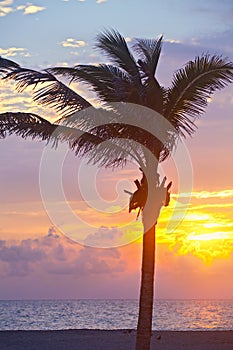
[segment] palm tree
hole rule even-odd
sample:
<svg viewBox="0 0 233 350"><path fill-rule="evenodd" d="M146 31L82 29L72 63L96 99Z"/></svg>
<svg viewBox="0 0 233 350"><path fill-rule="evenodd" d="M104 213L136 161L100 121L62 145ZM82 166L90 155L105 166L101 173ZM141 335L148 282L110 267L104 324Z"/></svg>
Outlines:
<svg viewBox="0 0 233 350"><path fill-rule="evenodd" d="M29 86L36 87L38 83L45 85L34 93L34 101L51 107L61 114L61 118L53 124L41 117L28 113L4 113L0 115L0 131L2 138L11 133L15 133L25 138L30 137L52 141L54 146L60 141L68 141L71 148L75 150L76 154L89 157L93 162L110 167L122 165L130 157L137 161L143 173L141 184L136 180L137 194L132 197L130 205L134 209L138 207L142 210L142 219L144 228L143 243L141 285L136 345L136 350L149 350L151 337L152 323L155 253L155 228L161 206L169 203L169 193L164 180L160 185L157 172L158 162L166 159L171 153L176 142L181 138L192 134L196 129L195 122L197 117L203 113L207 104L207 100L214 91L222 89L229 83L233 81L233 64L227 59L220 56L204 54L187 63L184 67L175 72L171 86L166 88L159 84L156 74L162 46L162 37L155 39L136 39L131 52L125 40L119 32L113 30L102 33L97 37L96 45L110 60L111 64L89 65L78 65L72 68L64 67L57 67L48 69L41 72L23 68L16 63L2 58L0 62L0 71L5 79L15 79L17 88L20 92ZM57 76L65 77L71 82L86 83L96 94L103 104L103 108L97 110L102 115L106 115L105 121L98 124L92 122L93 114L88 112L91 107L89 102L60 81ZM135 125L124 118L125 109L130 114L134 108L133 116L137 116L143 107L149 117L149 126L158 121L152 114L161 115L165 124L158 126L163 135L155 135L149 132L148 128ZM102 146L104 141L109 141L108 146ZM104 152L100 152L101 147L105 147ZM73 113L78 111L78 117Z"/></svg>

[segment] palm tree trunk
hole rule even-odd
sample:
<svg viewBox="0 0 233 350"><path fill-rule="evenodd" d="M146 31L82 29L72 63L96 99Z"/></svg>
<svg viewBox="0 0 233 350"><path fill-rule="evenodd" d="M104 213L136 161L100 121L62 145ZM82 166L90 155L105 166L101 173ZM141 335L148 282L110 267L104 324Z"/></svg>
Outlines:
<svg viewBox="0 0 233 350"><path fill-rule="evenodd" d="M153 305L154 283L155 256L155 225L146 230L147 225L144 221L144 225L143 246L142 259L141 282L140 298L139 307L139 313L137 329L136 346L135 350L149 350L150 346L152 331L152 323Z"/></svg>

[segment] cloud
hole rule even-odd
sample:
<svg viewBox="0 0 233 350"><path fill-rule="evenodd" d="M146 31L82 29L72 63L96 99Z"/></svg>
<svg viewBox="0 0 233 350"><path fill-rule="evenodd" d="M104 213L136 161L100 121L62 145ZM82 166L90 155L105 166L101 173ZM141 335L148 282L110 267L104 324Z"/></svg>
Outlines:
<svg viewBox="0 0 233 350"><path fill-rule="evenodd" d="M29 3L26 5L19 5L17 8L17 10L21 11L23 10L24 12L23 13L24 15L35 14L42 11L46 9L45 7L32 4L33 3Z"/></svg>
<svg viewBox="0 0 233 350"><path fill-rule="evenodd" d="M27 51L27 49L19 47L10 47L6 49L4 49L0 47L0 55L2 55L6 57L13 57L17 55L20 55L25 57L29 57L30 55Z"/></svg>
<svg viewBox="0 0 233 350"><path fill-rule="evenodd" d="M126 37L125 40L127 43L132 41L132 38L130 37Z"/></svg>
<svg viewBox="0 0 233 350"><path fill-rule="evenodd" d="M173 44L181 44L182 42L180 40L170 39L166 39L163 41Z"/></svg>
<svg viewBox="0 0 233 350"><path fill-rule="evenodd" d="M40 238L32 239L26 239L21 241L9 242L4 240L0 241L0 273L2 276L26 276L37 273L43 273L59 275L65 274L67 275L82 276L96 274L109 274L124 271L125 267L125 262L121 259L121 255L117 249L100 249L85 247L81 247L58 233L52 226L47 235Z"/></svg>
<svg viewBox="0 0 233 350"><path fill-rule="evenodd" d="M42 106L38 106L37 102L34 102L31 94L32 90L28 87L25 92L20 93L16 93L15 89L16 85L14 81L6 81L0 80L0 95L1 93L0 105L1 113L12 111L13 112L19 112L26 111L29 113L34 113L42 116L46 116L47 119L52 119L57 117L56 113L51 110L50 108ZM27 57L27 53L26 49L20 48L15 48L1 49L0 47L0 55L2 54L5 56L13 56L18 55L22 56Z"/></svg>
<svg viewBox="0 0 233 350"><path fill-rule="evenodd" d="M71 38L67 38L66 40L61 42L61 45L64 47L68 47L77 48L86 46L87 44L86 42L82 40L78 40Z"/></svg>
<svg viewBox="0 0 233 350"><path fill-rule="evenodd" d="M12 12L21 11L23 11L23 14L26 15L31 14L35 14L42 11L46 9L45 7L32 4L33 3L28 3L25 5L19 5L15 8L12 6L9 5L13 5L14 1L12 0L6 0L4 1L0 1L0 17L3 17L7 15Z"/></svg>
<svg viewBox="0 0 233 350"><path fill-rule="evenodd" d="M31 264L41 262L45 255L43 250L35 245L32 244L31 240L23 240L20 245L14 244L10 246L7 245L6 241L1 241L0 250L0 261L6 264L6 272L8 276L24 276L30 273L32 270Z"/></svg>
<svg viewBox="0 0 233 350"><path fill-rule="evenodd" d="M208 199L213 198L224 198L233 197L233 190L229 189L225 190L219 191L206 191L192 192L192 198ZM184 197L189 197L190 194L185 193L181 193L180 195L179 193L179 197L186 198Z"/></svg>
<svg viewBox="0 0 233 350"><path fill-rule="evenodd" d="M13 7L11 7L9 6L13 4L13 0L6 0L4 1L0 1L0 17L6 16L8 14L14 11Z"/></svg>
<svg viewBox="0 0 233 350"><path fill-rule="evenodd" d="M93 234L89 234L86 238L84 242L87 246L102 247L107 247L118 246L124 234L124 233L120 231L117 227L113 227L109 228L104 226L101 226L98 231Z"/></svg>

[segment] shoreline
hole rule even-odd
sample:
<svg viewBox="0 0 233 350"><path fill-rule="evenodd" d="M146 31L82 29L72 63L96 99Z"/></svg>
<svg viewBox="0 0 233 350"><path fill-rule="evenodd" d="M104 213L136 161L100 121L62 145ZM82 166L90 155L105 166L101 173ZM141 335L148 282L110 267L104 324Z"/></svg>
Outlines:
<svg viewBox="0 0 233 350"><path fill-rule="evenodd" d="M99 350L134 350L136 330L125 329L119 330L102 330L80 329L74 330L41 330L33 331L29 330L7 331L0 331L0 346L1 350L55 350L90 350L94 349ZM151 349L166 350L233 350L233 330L205 330L201 331L152 331Z"/></svg>

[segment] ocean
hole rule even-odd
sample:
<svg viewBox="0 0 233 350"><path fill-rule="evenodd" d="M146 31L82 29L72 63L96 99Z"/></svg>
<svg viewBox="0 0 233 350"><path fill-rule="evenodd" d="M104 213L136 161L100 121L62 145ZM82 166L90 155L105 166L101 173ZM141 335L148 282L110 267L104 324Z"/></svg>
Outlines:
<svg viewBox="0 0 233 350"><path fill-rule="evenodd" d="M136 329L137 324L138 304L137 300L92 300L38 300L0 301L0 330L51 330L74 329ZM233 300L156 300L154 305L153 330L233 330Z"/></svg>

